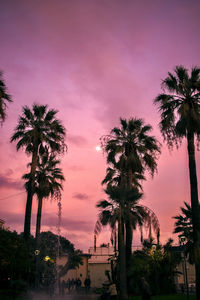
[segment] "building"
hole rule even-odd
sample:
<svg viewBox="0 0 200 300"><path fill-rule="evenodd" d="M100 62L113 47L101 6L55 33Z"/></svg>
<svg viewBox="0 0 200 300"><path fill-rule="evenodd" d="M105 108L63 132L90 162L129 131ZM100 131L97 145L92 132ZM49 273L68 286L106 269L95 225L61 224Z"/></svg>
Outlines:
<svg viewBox="0 0 200 300"><path fill-rule="evenodd" d="M84 285L84 281L88 275L91 280L91 288L100 288L104 282L108 280L106 273L109 272L111 275L111 260L114 260L116 255L113 247L108 244L106 244L101 247L90 247L87 254L82 254L82 258L83 264L77 268L73 270L69 270L67 274L60 279L64 280L80 278L82 282L82 286ZM64 266L67 261L67 255L60 257L57 261L57 265ZM140 250L142 246L134 246L132 251Z"/></svg>
<svg viewBox="0 0 200 300"><path fill-rule="evenodd" d="M111 273L111 263L110 261L113 256L114 258L114 247L110 247L109 244L102 247L95 247L97 248L91 247L89 249L89 254L91 255L88 261L88 265L89 275L91 279L91 287L102 287L103 282L104 282L108 279L106 275L106 271L107 272Z"/></svg>
<svg viewBox="0 0 200 300"><path fill-rule="evenodd" d="M90 256L89 254L83 254L81 255L82 261L82 265L79 265L79 267L75 269L69 270L66 275L65 275L61 277L61 282L63 279L66 283L68 279L75 279L73 280L80 278L83 287L84 283L84 282L87 277L89 272L88 267L88 260ZM63 266L66 264L67 260L67 255L64 255L60 257L56 260L57 266Z"/></svg>

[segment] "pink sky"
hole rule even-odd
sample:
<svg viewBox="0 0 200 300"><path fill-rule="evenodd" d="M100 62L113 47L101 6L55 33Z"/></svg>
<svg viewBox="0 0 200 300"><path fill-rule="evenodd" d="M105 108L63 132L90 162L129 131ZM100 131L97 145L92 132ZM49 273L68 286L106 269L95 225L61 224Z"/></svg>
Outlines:
<svg viewBox="0 0 200 300"><path fill-rule="evenodd" d="M44 104L59 111L58 116L67 129L68 154L63 157L61 166L66 177L62 199L62 223L61 234L74 243L76 247L86 250L93 245L93 231L98 212L95 203L104 197L101 182L105 175L106 166L103 154L94 150L101 136L108 133L115 126L119 126L119 118L140 117L153 126L153 134L163 143L158 127L159 119L157 108L153 104L153 100L161 90L161 81L177 64L182 64L189 68L195 65L200 65L200 41L199 37L200 19L200 2L192 0L170 0L166 1L154 0L125 0L20 0L16 1L8 0L0 2L1 53L0 58L0 68L3 72L8 89L13 99L7 110L7 118L0 131L0 166L0 201L1 217L12 230L22 231L26 198L21 177L27 171L26 165L29 161L23 151L16 152L15 144L10 144L9 140L17 123L23 105L31 106L34 102ZM149 178L144 185L144 198L141 203L151 208L158 216L161 227L161 241L165 242L172 234L174 222L171 217L176 215L184 201L189 201L188 161L185 142L181 148L170 153L164 143L158 163L158 172L153 179ZM57 204L50 201L45 201L42 220L42 230L51 230L56 232L57 216ZM97 244L109 241L109 228L98 237ZM37 203L35 198L33 208L32 231L34 235ZM197 167L200 172L199 152L197 153ZM138 235L135 234L134 244L138 244Z"/></svg>

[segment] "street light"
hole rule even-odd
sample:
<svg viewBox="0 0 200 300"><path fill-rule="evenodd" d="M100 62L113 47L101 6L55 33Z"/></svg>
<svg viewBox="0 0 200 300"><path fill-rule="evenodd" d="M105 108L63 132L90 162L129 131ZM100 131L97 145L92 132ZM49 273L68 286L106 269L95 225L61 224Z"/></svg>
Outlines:
<svg viewBox="0 0 200 300"><path fill-rule="evenodd" d="M187 300L189 299L189 292L188 285L187 270L186 261L185 250L185 246L186 238L185 236L181 236L179 239L180 246L181 244L183 247L183 255L184 263L183 268L184 282L185 287L186 285L187 296Z"/></svg>

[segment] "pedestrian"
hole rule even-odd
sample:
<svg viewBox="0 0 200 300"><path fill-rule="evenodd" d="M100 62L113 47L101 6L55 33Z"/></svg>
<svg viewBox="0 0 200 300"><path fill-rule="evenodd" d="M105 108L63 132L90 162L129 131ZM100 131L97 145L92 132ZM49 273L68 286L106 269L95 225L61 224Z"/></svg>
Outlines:
<svg viewBox="0 0 200 300"><path fill-rule="evenodd" d="M70 294L70 292L71 284L70 279L68 279L66 285L66 286L68 290L68 294Z"/></svg>
<svg viewBox="0 0 200 300"><path fill-rule="evenodd" d="M151 292L150 287L148 283L144 277L142 277L141 280L141 288L142 296L142 300L150 300L151 298Z"/></svg>
<svg viewBox="0 0 200 300"><path fill-rule="evenodd" d="M79 277L77 280L77 290L78 292L82 289L81 288L82 283Z"/></svg>
<svg viewBox="0 0 200 300"><path fill-rule="evenodd" d="M65 290L66 284L64 280L62 280L61 285L61 295L64 296L65 292Z"/></svg>
<svg viewBox="0 0 200 300"><path fill-rule="evenodd" d="M85 290L86 293L88 293L90 289L91 282L90 277L87 277L84 282Z"/></svg>

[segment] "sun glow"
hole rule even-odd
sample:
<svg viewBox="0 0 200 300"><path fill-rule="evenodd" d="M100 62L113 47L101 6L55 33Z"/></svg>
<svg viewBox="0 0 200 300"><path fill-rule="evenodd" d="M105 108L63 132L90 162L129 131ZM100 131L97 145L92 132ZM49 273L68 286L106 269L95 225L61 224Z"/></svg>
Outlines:
<svg viewBox="0 0 200 300"><path fill-rule="evenodd" d="M101 148L98 144L95 148L97 152L101 151Z"/></svg>

